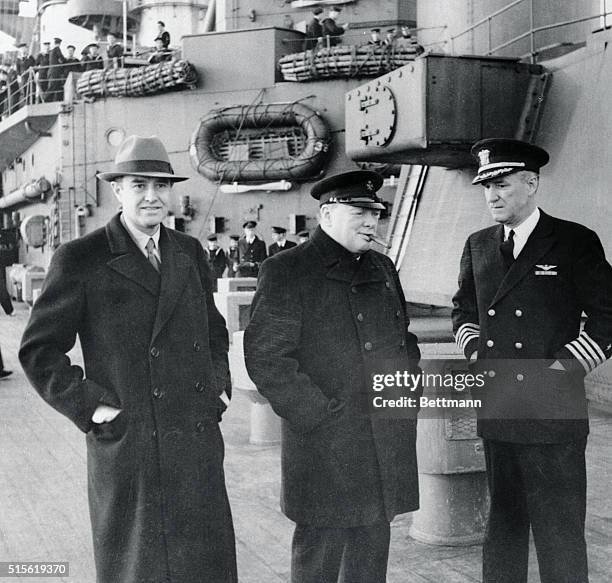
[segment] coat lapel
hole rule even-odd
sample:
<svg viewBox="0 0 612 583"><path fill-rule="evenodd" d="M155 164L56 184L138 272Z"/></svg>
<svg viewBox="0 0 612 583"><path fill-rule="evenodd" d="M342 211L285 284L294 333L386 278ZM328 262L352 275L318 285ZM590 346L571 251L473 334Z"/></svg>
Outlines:
<svg viewBox="0 0 612 583"><path fill-rule="evenodd" d="M158 295L160 287L160 277L144 256L138 249L136 245L121 223L118 214L106 225L106 233L113 258L107 264L111 269L142 287L152 294Z"/></svg>
<svg viewBox="0 0 612 583"><path fill-rule="evenodd" d="M363 255L359 261L359 267L352 280L353 285L357 285L377 282L386 281L387 277L384 271L376 262L374 253L368 252Z"/></svg>
<svg viewBox="0 0 612 583"><path fill-rule="evenodd" d="M193 266L190 258L182 249L175 239L171 230L165 229L162 224L160 238L161 268L161 286L155 322L153 331L152 340L158 335L172 314L188 281L190 272Z"/></svg>
<svg viewBox="0 0 612 583"><path fill-rule="evenodd" d="M537 225L527 241L525 246L506 274L491 303L490 307L494 305L507 294L532 270L535 263L541 259L550 249L553 245L555 241L553 234L553 224L551 218L542 211L540 211L541 215ZM500 264L503 265L501 254L498 250Z"/></svg>

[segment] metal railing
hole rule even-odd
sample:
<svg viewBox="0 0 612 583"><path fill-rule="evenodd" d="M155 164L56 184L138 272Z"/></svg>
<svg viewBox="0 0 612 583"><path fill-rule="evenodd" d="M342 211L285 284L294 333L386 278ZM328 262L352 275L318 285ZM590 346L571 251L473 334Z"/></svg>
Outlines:
<svg viewBox="0 0 612 583"><path fill-rule="evenodd" d="M509 4L481 19L457 34L450 37L451 54L456 54L455 41L483 26L487 26L487 55L492 55L522 40L529 38L530 49L528 54L534 63L537 55L536 44L536 35L542 32L598 19L602 22L602 27L607 27L608 16L612 14L612 0L601 0L601 8L599 13L592 15L534 27L534 0L514 0ZM528 30L496 46L492 46L492 25L494 20L516 6L523 3L528 3L529 17L529 26Z"/></svg>
<svg viewBox="0 0 612 583"><path fill-rule="evenodd" d="M112 59L94 61L97 65L91 66L92 61L85 59L77 62L46 66L32 66L21 74L10 68L2 68L7 76L6 80L0 80L0 118L4 119L27 105L62 101L64 97L64 86L70 72L80 73L93 69L106 69L113 68L114 64ZM157 55L154 49L147 49L136 55L125 54L117 60L117 67L130 66L144 66L166 60L172 60L180 57L180 50L170 50L162 55Z"/></svg>

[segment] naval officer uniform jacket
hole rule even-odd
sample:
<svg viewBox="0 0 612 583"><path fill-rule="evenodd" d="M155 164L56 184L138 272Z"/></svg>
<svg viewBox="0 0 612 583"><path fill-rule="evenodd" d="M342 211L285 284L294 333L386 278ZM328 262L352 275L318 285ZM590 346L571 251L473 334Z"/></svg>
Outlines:
<svg viewBox="0 0 612 583"><path fill-rule="evenodd" d="M459 289L453 299L453 326L458 344L468 359L477 350L478 356L474 372L485 375L485 386L471 395L482 399L483 407L478 410L478 434L483 437L491 503L483 551L483 583L526 583L530 526L534 534L542 583L588 583L588 574L584 526L586 507L586 484L585 451L588 423L583 376L610 357L612 346L612 271L596 233L581 225L540 213L540 218L517 257L507 270L500 249L505 230L501 224L477 232L468 237L460 263ZM549 368L556 359L562 362L567 371ZM580 327L583 311L587 317L585 325Z"/></svg>
<svg viewBox="0 0 612 583"><path fill-rule="evenodd" d="M283 246L281 246L276 242L270 245L268 249L268 257L270 257L277 253L291 248L296 246L296 243L289 240L285 240Z"/></svg>
<svg viewBox="0 0 612 583"><path fill-rule="evenodd" d="M478 350L478 371L486 371L486 384L478 394L483 401L478 427L479 435L486 438L519 443L554 443L585 437L588 432L583 376L609 358L612 352L612 271L597 235L582 225L551 217L540 210L540 219L524 247L507 273L499 247L503 239L503 225L494 226L472 234L466 242L460 266L459 289L453 299L453 327L458 344L468 359ZM568 371L564 372L547 368L556 359L562 360ZM584 311L588 317L581 331L581 315Z"/></svg>
<svg viewBox="0 0 612 583"><path fill-rule="evenodd" d="M264 241L255 236L253 241L250 244L245 237L241 237L238 243L239 255L240 261L237 274L238 277L257 277L261 263L267 258L266 247ZM254 265L247 265L250 263Z"/></svg>

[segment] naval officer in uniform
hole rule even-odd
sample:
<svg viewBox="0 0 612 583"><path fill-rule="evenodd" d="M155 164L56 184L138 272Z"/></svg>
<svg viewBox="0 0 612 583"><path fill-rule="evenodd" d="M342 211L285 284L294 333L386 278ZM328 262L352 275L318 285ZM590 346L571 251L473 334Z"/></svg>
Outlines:
<svg viewBox="0 0 612 583"><path fill-rule="evenodd" d="M418 509L418 486L415 445L416 435L416 409L397 419L371 417L363 405L371 391L368 372L386 362L398 369L416 373L420 354L415 336L409 332L405 301L397 273L390 258L370 249L381 210L385 208L376 194L383 181L379 174L366 171L354 171L325 179L314 186L311 194L320 203L320 225L308 242L273 256L263 263L245 337L245 360L249 375L282 419L282 510L296 525L292 547L291 583L385 583L391 522L396 515Z"/></svg>
<svg viewBox="0 0 612 583"><path fill-rule="evenodd" d="M265 242L256 236L255 231L258 222L250 220L243 224L244 235L240 239L238 243L239 264L237 274L238 277L257 277L261 264L267 257Z"/></svg>
<svg viewBox="0 0 612 583"><path fill-rule="evenodd" d="M272 235L273 243L269 246L268 251L268 256L270 257L277 253L291 248L296 246L297 244L287 239L286 236L287 229L283 227L272 226Z"/></svg>
<svg viewBox="0 0 612 583"><path fill-rule="evenodd" d="M585 583L589 580L584 532L586 495L585 448L589 430L583 376L612 355L612 270L597 235L584 226L548 215L536 204L540 168L550 160L547 152L537 146L510 139L486 139L475 144L471 151L480 164L474 183L482 185L489 210L498 225L474 233L467 239L460 264L459 289L454 297L453 326L458 345L487 380L480 395L484 406L479 410L478 431L484 442L491 505L483 551L484 583L525 583L527 579L529 529L533 531L542 583ZM587 314L586 324L581 329L581 313Z"/></svg>

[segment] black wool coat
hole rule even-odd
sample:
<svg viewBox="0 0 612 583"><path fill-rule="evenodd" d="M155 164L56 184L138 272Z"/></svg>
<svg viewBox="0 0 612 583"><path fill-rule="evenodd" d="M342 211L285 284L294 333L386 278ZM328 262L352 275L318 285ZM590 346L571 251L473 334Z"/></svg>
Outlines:
<svg viewBox="0 0 612 583"><path fill-rule="evenodd" d="M522 251L507 272L499 249L503 236L503 225L493 226L472 234L466 242L460 266L459 288L453 299L453 326L458 343L468 359L476 349L479 357L473 372L485 373L485 386L471 393L482 400L484 406L479 410L478 433L485 438L518 443L557 443L586 437L588 430L587 407L583 380L585 373L601 363L612 354L612 271L597 235L582 225L552 217L541 211L540 219ZM557 359L563 362L566 372L549 368ZM584 311L588 317L581 332L581 315Z"/></svg>
<svg viewBox="0 0 612 583"><path fill-rule="evenodd" d="M24 333L19 356L27 376L41 396L86 434L89 502L98 583L192 583L196 581L236 582L236 571L233 529L223 473L224 446L217 422L225 406L219 395L229 391L228 336L224 321L214 306L210 285L210 275L204 252L197 239L163 228L160 235L161 277L147 261L116 216L103 228L60 247L54 255L42 291ZM101 402L122 409L111 423L93 424L90 417ZM66 355L79 335L86 370L70 363Z"/></svg>
<svg viewBox="0 0 612 583"><path fill-rule="evenodd" d="M399 419L378 418L369 414L364 401L371 396L369 371L385 364L401 370L416 371L420 355L415 336L409 332L404 297L394 265L388 257L370 250L358 262L341 246L318 228L309 242L273 256L263 263L244 340L245 360L250 377L282 420L282 483L281 506L286 515L297 523L323 527L347 527L371 524L418 508L418 487L415 445L416 435L416 410Z"/></svg>

